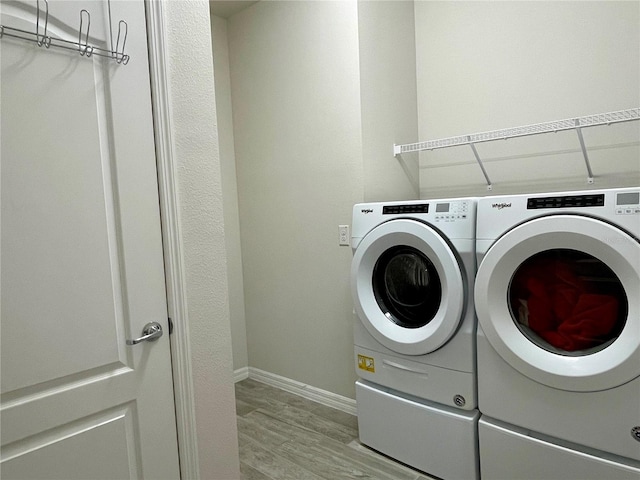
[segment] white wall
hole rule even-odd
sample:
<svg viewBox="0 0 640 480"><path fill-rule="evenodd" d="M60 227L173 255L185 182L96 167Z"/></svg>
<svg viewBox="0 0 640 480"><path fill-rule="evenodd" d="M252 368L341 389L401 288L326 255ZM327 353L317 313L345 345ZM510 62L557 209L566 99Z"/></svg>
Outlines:
<svg viewBox="0 0 640 480"><path fill-rule="evenodd" d="M418 108L421 141L626 109L640 106L640 3L607 1L583 2L444 2L417 1L415 5L417 56ZM640 182L639 122L622 125L584 129L584 135L595 176L595 185L586 185L587 174L576 133L572 131L477 146L494 186L492 194L502 193L594 188L611 186L636 185ZM487 194L486 185L470 148L466 146L421 153L421 196L426 198L444 195Z"/></svg>
<svg viewBox="0 0 640 480"><path fill-rule="evenodd" d="M416 54L413 1L380 1L358 0L358 20L363 161L365 188L364 201L379 201L416 199L420 197L418 162L415 154L394 158L392 144L413 143L418 135L417 94L416 83Z"/></svg>
<svg viewBox="0 0 640 480"><path fill-rule="evenodd" d="M215 90L221 173L226 247L232 346L234 371L249 366L247 347L246 327L244 301L244 286L242 274L242 257L241 250L236 171L229 65L229 55L227 39L227 20L212 15L212 42L215 78Z"/></svg>
<svg viewBox="0 0 640 480"><path fill-rule="evenodd" d="M178 197L184 261L184 284L187 304L192 363L200 479L229 479L240 478L232 367L225 243L219 151L218 146L211 46L211 35L207 2L200 0L184 0L179 2L164 2L168 58L168 83L171 94L170 107L175 160L177 164Z"/></svg>
<svg viewBox="0 0 640 480"><path fill-rule="evenodd" d="M228 19L231 83L243 264L248 351L251 366L346 396L353 397L355 376L353 364L352 307L349 286L350 248L338 246L338 224L350 224L352 205L363 200L363 179L358 59L357 6L356 2L290 2L271 1L258 3Z"/></svg>

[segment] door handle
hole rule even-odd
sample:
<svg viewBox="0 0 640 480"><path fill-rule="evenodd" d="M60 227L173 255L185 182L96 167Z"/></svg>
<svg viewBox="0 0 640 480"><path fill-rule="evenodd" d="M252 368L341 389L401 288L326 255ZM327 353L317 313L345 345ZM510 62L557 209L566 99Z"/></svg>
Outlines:
<svg viewBox="0 0 640 480"><path fill-rule="evenodd" d="M163 331L162 327L159 323L155 322L150 322L143 327L142 336L138 338L134 339L127 339L126 342L127 345L135 345L140 343L144 341L155 341L163 335Z"/></svg>

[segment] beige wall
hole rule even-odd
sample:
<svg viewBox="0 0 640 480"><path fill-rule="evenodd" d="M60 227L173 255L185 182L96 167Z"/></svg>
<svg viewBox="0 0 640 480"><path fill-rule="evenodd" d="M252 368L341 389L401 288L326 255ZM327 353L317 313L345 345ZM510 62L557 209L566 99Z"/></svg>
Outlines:
<svg viewBox="0 0 640 480"><path fill-rule="evenodd" d="M338 246L338 224L350 224L352 205L363 199L363 184L357 30L357 4L353 2L277 2L259 3L231 17L228 23L232 101L242 249L248 352L251 366L349 397L354 395L353 343L351 320L352 306L349 288L350 248Z"/></svg>
<svg viewBox="0 0 640 480"><path fill-rule="evenodd" d="M417 95L415 70L416 54L413 1L381 1L359 0L358 5L358 21L363 162L364 168L364 201L410 200L419 198L419 176L417 155L410 155L394 158L392 145L415 142L418 134Z"/></svg>
<svg viewBox="0 0 640 480"><path fill-rule="evenodd" d="M249 366L248 360L242 267L236 169L229 67L229 55L227 39L227 20L212 15L212 40L215 80L215 91L218 126L219 145L225 232L225 240L227 255L227 271L229 290L229 306L231 322L231 331L234 371Z"/></svg>
<svg viewBox="0 0 640 480"><path fill-rule="evenodd" d="M418 154L406 154L399 160L392 156L392 145L629 108L640 106L639 4L632 2L414 2L393 1L297 2L262 1L225 21L214 19L214 33L228 31L230 81L218 78L227 53L216 52L216 91L219 101L226 88L232 92L235 153L237 172L243 272L239 272L240 254L229 254L229 269L244 277L246 336L241 309L231 307L235 369L249 365L352 398L354 374L349 283L350 250L337 245L337 225L351 223L351 207L356 202L417 198L415 178L419 176L421 198L489 193L469 147L422 153L418 172ZM498 193L587 188L586 171L575 131L478 146ZM598 187L640 184L639 123L584 130ZM233 177L222 135L230 135L227 120L220 118L219 127L224 184ZM230 295L240 297L242 288L229 275ZM234 194L224 194L226 216L233 207Z"/></svg>
<svg viewBox="0 0 640 480"><path fill-rule="evenodd" d="M261 355L275 364L298 364L300 371L316 371L315 357L291 358L277 343L266 344L260 341L262 320L253 320L259 327L249 327L249 335L259 335L251 352L251 363L247 351L247 331L243 303L242 261L239 236L234 143L230 92L228 32L243 41L232 51L237 64L235 88L243 85L251 90L257 103L280 98L291 106L277 112L280 131L291 136L290 125L309 120L307 126L298 131L303 146L311 128L319 142L305 145L310 152L299 168L318 161L329 174L323 179L314 175L303 180L314 185L310 192L306 187L296 191L295 176L288 176L286 163L281 163L274 175L265 160L271 157L256 155L246 161L245 171L266 170L266 176L245 187L246 201L251 205L253 192L259 189L271 195L285 196L286 201L309 205L323 217L341 219L325 226L322 236L330 245L334 240L338 223L349 224L352 204L359 201L407 198L418 198L418 161L393 158L391 144L409 140L417 136L415 75L398 75L399 69L415 72L415 57L412 2L383 2L335 5L321 3L293 8L286 2L270 2L235 17L230 21L212 16L213 42L227 243L231 320L235 370L249 365L284 375L284 369L274 371L268 362L254 363L254 355ZM324 246L332 259L313 258L319 277L336 280L333 268L340 268L345 275L337 281L343 290L331 292L343 303L334 307L339 319L330 335L341 339L337 357L347 361L335 368L324 388L353 397L351 305L348 289L349 250L335 245ZM301 50L291 59L300 70L292 78L276 63L258 64L256 60L273 57L288 40L278 32L280 44L256 55L250 44L251 38L261 43L267 39L263 32L272 29L271 22L275 15L295 35L303 35L307 44L323 32L306 30L318 20L332 35L339 33L333 42ZM236 93L235 109L249 108L247 115L256 126L250 127L246 121L236 122L238 133L263 138L263 123L272 123L270 113L253 109L244 95ZM299 259L281 259L279 265L269 265L270 271L258 270L258 277L283 276ZM328 108L331 115L313 111L305 112L305 100L323 92L325 97L323 108ZM323 66L329 72L341 65L347 68L327 84L320 76L310 83L304 77L322 71ZM262 203L253 206L258 217L274 218L274 226L266 225L267 238L273 237L277 224L282 223L281 213L259 213ZM294 285L268 302L287 305L291 297L300 294L300 288ZM260 79L280 74L284 80L273 90L260 88ZM261 286L248 295L247 304L260 311L256 293L264 294ZM302 327L298 336L302 349L313 342ZM345 13L349 20L336 28L326 22ZM302 244L311 240L304 235L286 240L284 244ZM265 247L259 243L248 255L260 256ZM302 300L295 315L304 316L306 300ZM300 156L292 153L287 160L300 164ZM315 386L303 373L296 379ZM273 151L275 139L267 138L266 146ZM342 60L335 67L332 63L331 54ZM293 139L284 139L283 146L287 150ZM351 41L350 48L343 52L344 40ZM318 312L326 309L318 296ZM281 330L277 316L271 325ZM299 223L294 221L289 228L295 232ZM246 220L249 231L257 224ZM358 47L364 56L358 65ZM346 156L339 151L340 145L346 146ZM364 154L359 153L360 141L364 144ZM380 37L380 28L390 33ZM278 181L264 181L277 175ZM292 102L296 94L301 103ZM366 127L360 129L359 118Z"/></svg>
<svg viewBox="0 0 640 480"><path fill-rule="evenodd" d="M636 107L640 106L640 3L607 1L583 2L441 2L419 1L415 3L417 56L418 105L420 140L428 140L563 119ZM574 131L477 145L478 152L486 161L487 171L494 185L493 194L635 185L640 182L639 122L622 125L584 129L584 135L595 176L595 185L589 185L577 135ZM470 146L421 153L421 182L422 198L450 195L487 195L486 185Z"/></svg>
<svg viewBox="0 0 640 480"><path fill-rule="evenodd" d="M240 478L232 367L225 243L221 183L211 49L211 36L207 2L200 0L184 0L179 2L164 2L164 19L167 32L167 62L173 147L176 164L182 252L184 260L184 287L190 339L192 375L197 432L197 450L201 479L231 479Z"/></svg>

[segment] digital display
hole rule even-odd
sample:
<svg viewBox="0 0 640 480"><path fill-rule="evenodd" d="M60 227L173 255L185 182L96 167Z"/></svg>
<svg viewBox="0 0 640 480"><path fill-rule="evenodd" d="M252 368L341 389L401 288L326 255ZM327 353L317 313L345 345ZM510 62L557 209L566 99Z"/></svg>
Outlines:
<svg viewBox="0 0 640 480"><path fill-rule="evenodd" d="M436 212L438 213L442 213L449 212L449 208L450 204L448 203L439 203L437 204L436 205Z"/></svg>
<svg viewBox="0 0 640 480"><path fill-rule="evenodd" d="M636 205L640 204L640 192L632 192L630 193L621 193L617 194L617 198L616 205Z"/></svg>
<svg viewBox="0 0 640 480"><path fill-rule="evenodd" d="M527 209L561 208L580 207L600 207L604 206L604 194L587 194L585 195L559 196L536 198L529 198L527 202Z"/></svg>
<svg viewBox="0 0 640 480"><path fill-rule="evenodd" d="M423 204L413 204L391 205L387 205L383 206L383 215L390 214L411 214L428 213L429 209L429 203Z"/></svg>

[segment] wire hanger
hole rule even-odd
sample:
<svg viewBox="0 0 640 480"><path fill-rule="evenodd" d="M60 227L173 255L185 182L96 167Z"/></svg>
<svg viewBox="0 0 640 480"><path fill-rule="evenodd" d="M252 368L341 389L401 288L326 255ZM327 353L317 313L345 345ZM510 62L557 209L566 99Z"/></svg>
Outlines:
<svg viewBox="0 0 640 480"><path fill-rule="evenodd" d="M44 0L45 4L44 25L44 31L43 35L40 35L40 0L37 0L36 30L35 32L36 38L36 42L39 47L46 46L44 47L49 48L51 44L51 37L47 37L48 17L49 12L48 5L48 0Z"/></svg>
<svg viewBox="0 0 640 480"><path fill-rule="evenodd" d="M78 41L75 42L54 37L48 34L49 6L48 0L43 0L45 8L41 8L40 0L36 0L36 15L34 32L0 24L0 38L9 37L35 43L39 47L48 48L52 47L75 51L88 58L94 55L113 59L118 64L127 64L131 57L124 52L128 34L128 23L122 19L118 23L118 29L116 42L114 48L112 23L111 18L111 0L107 0L109 20L109 35L110 49L102 48L89 44L89 39L91 16L88 10L84 9L80 10L80 22L78 30Z"/></svg>
<svg viewBox="0 0 640 480"><path fill-rule="evenodd" d="M88 44L89 39L90 25L90 13L85 9L80 10L80 23L78 39L78 49L81 56L85 56L90 57L93 53L93 47ZM82 43L83 25L85 16L87 25L86 27L85 40L84 44Z"/></svg>

